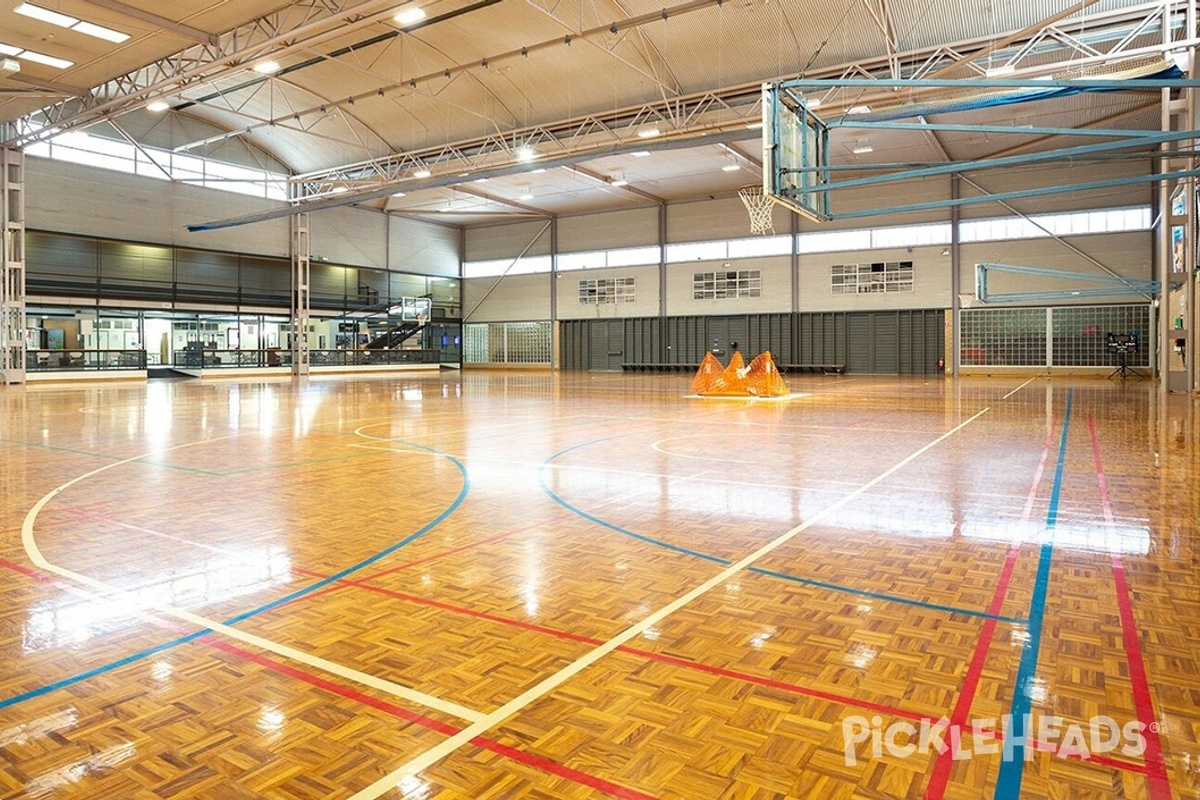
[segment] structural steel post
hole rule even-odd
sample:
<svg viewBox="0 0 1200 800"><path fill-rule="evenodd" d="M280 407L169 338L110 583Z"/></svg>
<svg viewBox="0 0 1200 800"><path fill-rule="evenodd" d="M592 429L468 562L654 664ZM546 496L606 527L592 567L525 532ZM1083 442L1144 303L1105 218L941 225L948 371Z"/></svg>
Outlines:
<svg viewBox="0 0 1200 800"><path fill-rule="evenodd" d="M305 376L309 375L310 359L309 337L310 303L310 237L309 214L305 213L292 216L292 281L291 304L292 336L291 349L292 371L293 376Z"/></svg>
<svg viewBox="0 0 1200 800"><path fill-rule="evenodd" d="M25 223L24 166L23 153L14 149L0 147L0 218L3 222L0 234L0 263L4 271L0 285L0 384L24 383L26 379L25 239Z"/></svg>

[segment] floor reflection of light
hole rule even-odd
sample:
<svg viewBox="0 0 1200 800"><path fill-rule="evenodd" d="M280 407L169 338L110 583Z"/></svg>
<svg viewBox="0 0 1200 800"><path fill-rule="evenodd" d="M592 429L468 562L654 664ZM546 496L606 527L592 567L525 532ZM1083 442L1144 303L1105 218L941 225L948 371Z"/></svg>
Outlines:
<svg viewBox="0 0 1200 800"><path fill-rule="evenodd" d="M93 773L103 773L135 755L137 747L130 742L114 746L44 774L33 777L23 788L25 796L35 797L67 785L76 783Z"/></svg>
<svg viewBox="0 0 1200 800"><path fill-rule="evenodd" d="M324 389L313 386L301 394L298 406L295 413L294 432L297 437L307 435L310 431L311 427L324 398Z"/></svg>
<svg viewBox="0 0 1200 800"><path fill-rule="evenodd" d="M230 599L263 591L275 586L292 582L291 557L283 547L271 546L265 554L258 548L222 555L213 554L195 567L197 571L173 577L167 576L160 582L127 590L126 595L69 602L47 601L33 606L22 628L22 648L26 654L49 649L73 646L140 623L133 613L139 609L152 609L164 606L185 607Z"/></svg>
<svg viewBox="0 0 1200 800"><path fill-rule="evenodd" d="M258 730L269 733L280 730L286 723L286 715L281 711L274 707L269 706L262 709L257 723Z"/></svg>
<svg viewBox="0 0 1200 800"><path fill-rule="evenodd" d="M655 641L659 640L661 636L661 632L655 628L649 626L642 634L644 638L651 641Z"/></svg>
<svg viewBox="0 0 1200 800"><path fill-rule="evenodd" d="M1037 703L1043 703L1047 700L1048 694L1047 687L1045 681L1041 679L1035 679L1029 690L1029 697L1032 702Z"/></svg>
<svg viewBox="0 0 1200 800"><path fill-rule="evenodd" d="M152 666L151 673L154 679L162 681L170 679L173 674L173 669L171 664L167 662L159 660L154 662Z"/></svg>
<svg viewBox="0 0 1200 800"><path fill-rule="evenodd" d="M414 800L424 800L429 797L430 788L428 784L414 776L406 776L398 783L397 787L402 793L404 798Z"/></svg>
<svg viewBox="0 0 1200 800"><path fill-rule="evenodd" d="M144 432L145 440L151 451L158 451L168 445L174 412L170 385L163 383L150 382L146 387L145 401L140 422ZM137 413L131 409L131 414Z"/></svg>
<svg viewBox="0 0 1200 800"><path fill-rule="evenodd" d="M853 643L847 654L847 660L850 665L858 669L866 669L873 661L877 655L877 651L869 646L859 643Z"/></svg>
<svg viewBox="0 0 1200 800"><path fill-rule="evenodd" d="M39 737L51 732L61 731L73 727L77 724L78 714L77 708L71 707L10 727L0 732L0 748L15 744L25 744L32 738Z"/></svg>
<svg viewBox="0 0 1200 800"><path fill-rule="evenodd" d="M754 634L750 640L750 645L755 648L761 649L776 633L776 629L772 628L771 629Z"/></svg>

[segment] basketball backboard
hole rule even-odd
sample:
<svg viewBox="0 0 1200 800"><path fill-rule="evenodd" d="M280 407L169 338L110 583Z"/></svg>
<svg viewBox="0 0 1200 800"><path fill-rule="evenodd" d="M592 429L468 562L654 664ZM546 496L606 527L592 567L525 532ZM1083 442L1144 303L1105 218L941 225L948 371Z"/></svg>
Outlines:
<svg viewBox="0 0 1200 800"><path fill-rule="evenodd" d="M829 129L812 111L805 99L778 83L764 83L762 88L763 98L763 191L797 213L816 221L827 221L829 217L829 193L817 189L829 181Z"/></svg>

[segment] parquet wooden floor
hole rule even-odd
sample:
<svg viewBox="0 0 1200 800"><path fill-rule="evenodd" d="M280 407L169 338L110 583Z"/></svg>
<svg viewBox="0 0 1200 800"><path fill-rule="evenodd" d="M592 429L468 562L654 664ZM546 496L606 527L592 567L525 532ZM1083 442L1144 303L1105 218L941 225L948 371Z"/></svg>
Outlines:
<svg viewBox="0 0 1200 800"><path fill-rule="evenodd" d="M410 798L414 800L617 797L692 800L1125 798L1200 799L1200 409L1195 398L1158 396L1148 384L1037 378L944 380L807 376L789 379L796 396L783 402L687 399L689 376L452 372L439 375L3 387L0 398L0 798Z"/></svg>

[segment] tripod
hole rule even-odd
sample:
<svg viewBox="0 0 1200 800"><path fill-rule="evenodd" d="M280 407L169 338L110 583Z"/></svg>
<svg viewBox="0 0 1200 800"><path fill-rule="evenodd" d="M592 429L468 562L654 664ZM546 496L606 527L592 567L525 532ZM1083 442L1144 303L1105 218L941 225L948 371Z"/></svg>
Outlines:
<svg viewBox="0 0 1200 800"><path fill-rule="evenodd" d="M1116 351L1118 360L1118 366L1110 373L1109 378L1118 377L1118 375L1123 382L1130 373L1139 378L1146 377L1136 369L1128 365L1128 352L1136 348L1136 343L1128 343L1122 342L1114 344L1110 343L1110 347Z"/></svg>

